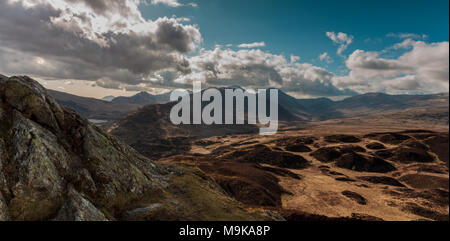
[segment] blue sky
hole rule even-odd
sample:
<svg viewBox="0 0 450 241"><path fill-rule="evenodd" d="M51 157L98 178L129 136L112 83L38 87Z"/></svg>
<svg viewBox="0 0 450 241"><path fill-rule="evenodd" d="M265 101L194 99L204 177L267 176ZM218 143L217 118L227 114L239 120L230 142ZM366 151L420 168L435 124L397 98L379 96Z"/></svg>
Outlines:
<svg viewBox="0 0 450 241"><path fill-rule="evenodd" d="M254 89L274 87L300 98L321 97L342 97L371 92L380 92L392 94L408 94L449 92L449 1L436 0L430 1L390 1L382 0L370 1L242 0L52 0L0 0L0 73L7 75L29 75L39 80L46 87L80 95L100 98L107 95L132 95L139 91L161 92L179 88L192 88L192 82L199 81L206 87L239 85Z"/></svg>
<svg viewBox="0 0 450 241"><path fill-rule="evenodd" d="M147 18L154 19L161 17L174 15L191 19L191 23L198 25L203 37L202 47L209 49L213 48L217 44L225 45L230 43L235 46L239 44L264 41L266 45L263 49L272 53L289 55L293 54L301 57L303 61L313 62L317 65L326 67L330 70L338 74L340 69L344 69L344 59L336 55L336 47L325 34L327 31L343 32L354 36L354 40L345 53L350 53L357 49L380 51L398 42L397 38L385 36L390 33L411 33L428 36L424 41L431 42L449 41L449 1L443 0L426 1L422 0L400 1L385 0L369 1L347 0L340 1L330 0L309 1L301 0L197 0L198 7L182 6L176 8L161 4L157 5L141 5L142 15ZM321 63L317 59L322 52L327 52L335 60L332 64ZM193 1L180 1L180 3L187 3Z"/></svg>

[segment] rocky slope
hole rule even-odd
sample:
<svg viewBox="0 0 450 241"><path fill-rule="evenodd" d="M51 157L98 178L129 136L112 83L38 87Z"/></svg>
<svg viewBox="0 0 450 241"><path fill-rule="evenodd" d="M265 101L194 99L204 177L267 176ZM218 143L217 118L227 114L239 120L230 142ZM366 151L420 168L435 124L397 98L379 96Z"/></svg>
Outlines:
<svg viewBox="0 0 450 241"><path fill-rule="evenodd" d="M27 77L9 77L0 77L0 220L274 220L267 212L251 212L243 208L239 203L225 195L223 190L200 170L188 165L166 165L158 164L138 154L135 150L91 124L71 110L60 106L41 85Z"/></svg>

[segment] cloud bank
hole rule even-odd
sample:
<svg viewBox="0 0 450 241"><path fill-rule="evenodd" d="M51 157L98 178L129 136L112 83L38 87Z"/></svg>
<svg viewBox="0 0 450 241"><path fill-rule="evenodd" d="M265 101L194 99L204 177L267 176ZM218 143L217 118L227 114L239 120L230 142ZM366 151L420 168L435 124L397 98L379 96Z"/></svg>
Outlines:
<svg viewBox="0 0 450 241"><path fill-rule="evenodd" d="M0 2L0 55L2 68L12 72L23 72L25 68L28 74L32 74L58 78L68 78L94 80L107 77L124 82L135 83L148 78L157 71L165 69L173 69L183 72L188 71L185 58L185 54L194 50L202 40L201 35L197 27L193 25L184 25L176 19L170 18L160 18L154 21L144 20L138 9L138 1L115 0L77 1L54 0L50 1L29 0L21 1Z"/></svg>
<svg viewBox="0 0 450 241"><path fill-rule="evenodd" d="M254 48L263 47L267 46L265 44L265 42L253 42L255 43L241 44L237 46L240 48Z"/></svg>
<svg viewBox="0 0 450 241"><path fill-rule="evenodd" d="M350 72L349 76L338 77L334 79L333 83L339 87L346 87L360 92L377 91L383 91L393 93L431 92L435 93L448 91L449 85L449 43L445 42L428 44L422 41L415 41L410 39L401 43L402 48L409 48L411 49L399 57L394 59L389 59L381 57L379 52L367 52L363 50L357 50L352 53L346 61L346 65Z"/></svg>
<svg viewBox="0 0 450 241"><path fill-rule="evenodd" d="M232 45L218 46L213 49L202 49L202 35L198 26L187 23L186 18L166 17L150 20L144 18L139 11L139 4L165 4L172 7L180 6L180 1L172 0L155 0L151 1L127 0L4 0L0 2L0 72L4 74L26 74L54 80L86 80L94 85L110 89L145 90L153 87L166 88L191 88L192 81L201 81L207 86L222 86L239 85L244 87L261 88L275 87L300 96L347 96L359 93L381 91L392 93L407 93L422 92L431 93L448 91L449 79L449 42L433 43L423 42L424 35L402 34L391 34L391 37L398 38L400 42L383 51L375 52L360 50L355 50L347 56L342 55L354 41L353 35L340 32L328 32L324 34L338 46L337 54L343 57L349 73L345 75L338 75L325 69L306 62L300 62L300 56L275 54L257 48L265 47L265 42L245 43L239 45L234 49ZM317 60L325 64L331 64L333 60L327 52L320 53ZM384 56L392 50L404 52L395 58Z"/></svg>

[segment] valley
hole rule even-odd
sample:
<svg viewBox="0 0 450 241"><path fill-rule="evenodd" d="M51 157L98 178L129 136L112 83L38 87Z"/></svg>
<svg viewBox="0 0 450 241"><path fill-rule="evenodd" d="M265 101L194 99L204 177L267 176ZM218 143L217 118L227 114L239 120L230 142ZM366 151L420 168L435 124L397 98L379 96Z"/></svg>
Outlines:
<svg viewBox="0 0 450 241"><path fill-rule="evenodd" d="M280 117L278 134L270 136L259 135L259 125L172 125L169 116L170 110L175 103L157 103L148 105L139 98L129 101L110 102L73 96L45 89L32 79L25 76L1 78L0 87L0 135L0 189L0 219L7 220L213 220L372 221L449 220L448 117L448 94L417 96L386 96L382 94L367 94L336 101L325 99L296 99L280 91L279 107ZM95 124L87 119L110 120ZM104 112L96 116L96 107ZM77 108L89 105L89 109Z"/></svg>
<svg viewBox="0 0 450 241"><path fill-rule="evenodd" d="M355 131L359 126L327 126L321 125L300 130L286 131L276 136L263 138L258 135L234 135L208 138L198 142L189 153L165 158L160 161L171 163L188 163L198 167L210 176L233 197L249 206L262 206L282 213L286 219L293 221L318 218L319 220L330 219L359 218L365 220L405 221L410 220L448 220L448 150L437 148L436 141L442 146L448 144L448 130L439 128L432 130L404 130L401 126L380 128L375 126L362 130ZM433 152L438 149L444 152Z"/></svg>

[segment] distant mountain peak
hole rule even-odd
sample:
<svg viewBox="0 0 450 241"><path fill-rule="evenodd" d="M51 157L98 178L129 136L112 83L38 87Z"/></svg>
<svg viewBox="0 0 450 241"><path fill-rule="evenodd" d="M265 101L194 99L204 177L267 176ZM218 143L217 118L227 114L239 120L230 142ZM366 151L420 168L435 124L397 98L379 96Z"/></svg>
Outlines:
<svg viewBox="0 0 450 241"><path fill-rule="evenodd" d="M106 96L101 99L108 102L110 102L116 97L114 96Z"/></svg>
<svg viewBox="0 0 450 241"><path fill-rule="evenodd" d="M133 96L153 96L146 91L142 91L138 93Z"/></svg>
<svg viewBox="0 0 450 241"><path fill-rule="evenodd" d="M366 93L359 96L365 96L378 97L382 96L386 96L390 95L385 93L379 92L369 92L371 93Z"/></svg>
<svg viewBox="0 0 450 241"><path fill-rule="evenodd" d="M244 90L244 88L238 85L232 85L225 88L230 89L240 89Z"/></svg>
<svg viewBox="0 0 450 241"><path fill-rule="evenodd" d="M130 97L123 96L117 97L112 100L112 102L117 103L126 103L130 104L147 105L163 103L169 102L169 94L155 95L150 94L146 91L142 91Z"/></svg>

